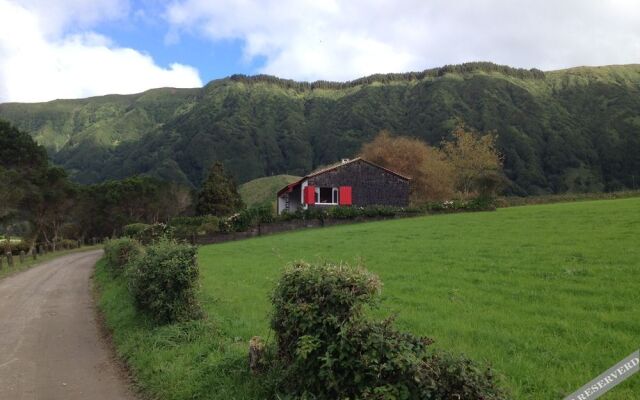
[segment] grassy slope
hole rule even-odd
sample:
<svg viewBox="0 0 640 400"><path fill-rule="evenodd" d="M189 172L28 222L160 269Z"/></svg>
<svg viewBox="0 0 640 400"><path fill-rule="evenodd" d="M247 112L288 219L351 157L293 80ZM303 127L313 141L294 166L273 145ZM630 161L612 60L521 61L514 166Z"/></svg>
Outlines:
<svg viewBox="0 0 640 400"><path fill-rule="evenodd" d="M640 252L635 241L640 225L640 198L508 208L491 213L445 215L311 230L204 247L200 251L203 290L200 297L210 317L207 321L154 328L136 315L123 278L112 280L100 262L94 279L101 289L100 305L121 356L127 360L135 372L142 389L160 399L260 399L260 383L248 375L246 363L248 338L256 334L268 337L269 294L284 264L295 259L361 260L386 283L379 315L397 312L400 327L435 338L439 347L466 353L476 359L488 361L503 374L516 399L561 399L639 347L640 316ZM630 399L640 388L640 380L635 376L606 396L611 400Z"/></svg>
<svg viewBox="0 0 640 400"><path fill-rule="evenodd" d="M243 200L247 206L257 206L274 203L276 198L277 191L286 185L298 180L301 177L288 175L277 175L268 177L260 178L253 180L241 185L239 188L239 192Z"/></svg>
<svg viewBox="0 0 640 400"><path fill-rule="evenodd" d="M268 335L269 293L284 264L293 259L362 261L371 270L379 274L385 284L380 314L397 313L400 327L435 338L439 347L465 353L476 359L489 361L503 374L517 399L560 398L579 387L640 346L640 250L637 245L637 235L640 230L640 198L511 208L488 213L446 215L305 231L205 247L200 252L203 275L203 297L207 310L226 331L247 341L254 334ZM640 390L640 380L635 377L608 395L608 399L628 399Z"/></svg>

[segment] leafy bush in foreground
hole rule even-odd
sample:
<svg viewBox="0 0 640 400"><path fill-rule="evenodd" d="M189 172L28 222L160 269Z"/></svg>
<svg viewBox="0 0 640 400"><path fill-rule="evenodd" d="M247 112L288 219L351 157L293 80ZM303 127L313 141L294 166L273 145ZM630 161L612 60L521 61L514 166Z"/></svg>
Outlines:
<svg viewBox="0 0 640 400"><path fill-rule="evenodd" d="M196 247L164 239L155 244L147 246L145 255L136 259L132 264L128 271L129 288L133 296L137 309L146 314L159 324L163 324L184 321L199 317L201 312L196 297L199 275L199 270L196 257L197 253Z"/></svg>
<svg viewBox="0 0 640 400"><path fill-rule="evenodd" d="M283 274L272 296L274 311L272 316L271 325L275 332L279 358L293 361L302 350L298 349L301 338L307 337L306 344L310 343L310 337L315 337L316 341L323 342L335 337L340 331L341 327L350 320L361 316L365 305L372 304L381 288L381 283L376 276L361 269L357 269L344 265L313 265L300 262L288 267Z"/></svg>
<svg viewBox="0 0 640 400"><path fill-rule="evenodd" d="M381 288L379 278L363 269L331 264L311 265L299 262L286 269L272 296L274 307L271 325L275 332L277 352L270 375L278 392L304 399L413 399L432 400L465 399L501 400L505 397L495 383L490 370L480 368L467 359L428 351L428 346L434 341L398 331L393 325L393 320L371 321L364 316L365 307L375 304Z"/></svg>
<svg viewBox="0 0 640 400"><path fill-rule="evenodd" d="M111 239L106 242L104 247L105 257L109 268L117 274L123 271L126 265L133 261L137 257L143 253L143 249L139 242L134 239L123 237L125 238Z"/></svg>

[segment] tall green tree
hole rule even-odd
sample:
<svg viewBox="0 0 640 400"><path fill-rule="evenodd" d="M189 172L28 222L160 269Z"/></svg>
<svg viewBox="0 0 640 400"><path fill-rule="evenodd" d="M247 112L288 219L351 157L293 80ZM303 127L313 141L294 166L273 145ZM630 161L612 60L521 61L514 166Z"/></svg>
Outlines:
<svg viewBox="0 0 640 400"><path fill-rule="evenodd" d="M225 216L230 215L244 208L244 204L238 191L236 184L231 176L225 170L222 162L215 162L211 168L207 177L203 183L202 188L198 195L196 210L199 215L206 215Z"/></svg>
<svg viewBox="0 0 640 400"><path fill-rule="evenodd" d="M70 182L65 171L61 168L55 167L49 167L33 182L23 201L23 205L28 212L28 218L34 228L32 234L34 241L40 238L52 245L54 249L61 238L61 233L63 226L71 221L71 212L76 204L76 186Z"/></svg>

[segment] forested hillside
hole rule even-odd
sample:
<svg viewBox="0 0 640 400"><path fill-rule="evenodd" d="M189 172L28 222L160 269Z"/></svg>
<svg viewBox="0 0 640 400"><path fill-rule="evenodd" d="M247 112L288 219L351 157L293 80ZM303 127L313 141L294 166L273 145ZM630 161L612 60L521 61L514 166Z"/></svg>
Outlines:
<svg viewBox="0 0 640 400"><path fill-rule="evenodd" d="M202 89L157 89L136 95L99 97L80 100L61 100L37 104L0 104L0 116L29 132L48 149L55 163L64 167L76 181L90 183L142 173L199 187L208 166L220 159L241 183L258 177L281 174L302 175L316 167L353 155L382 129L423 139L434 145L447 138L459 119L479 131L495 131L504 157L506 175L510 181L506 193L522 195L554 192L615 190L640 186L640 65L579 68L550 72L517 69L486 63L471 63L414 73L377 75L345 83L324 82L302 83L265 76L236 76L211 82Z"/></svg>

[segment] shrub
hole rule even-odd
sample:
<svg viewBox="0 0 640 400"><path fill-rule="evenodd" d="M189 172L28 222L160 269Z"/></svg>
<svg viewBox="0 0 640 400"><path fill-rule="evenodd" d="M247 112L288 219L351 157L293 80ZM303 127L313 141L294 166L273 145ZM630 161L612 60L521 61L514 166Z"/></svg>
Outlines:
<svg viewBox="0 0 640 400"><path fill-rule="evenodd" d="M322 342L335 337L346 322L361 315L365 305L372 304L381 288L381 284L378 278L364 270L340 264L313 265L302 262L298 262L286 268L272 295L274 309L270 325L274 329L278 354L284 360L293 360L299 352L300 341L302 337L315 337Z"/></svg>
<svg viewBox="0 0 640 400"><path fill-rule="evenodd" d="M123 236L134 238L138 237L144 230L150 227L150 225L149 224L141 223L132 223L134 224L130 224L123 227Z"/></svg>
<svg viewBox="0 0 640 400"><path fill-rule="evenodd" d="M157 223L155 224L149 225L135 236L135 238L145 245L155 243L163 239L172 239L174 234L173 233L173 229L169 226L163 223Z"/></svg>
<svg viewBox="0 0 640 400"><path fill-rule="evenodd" d="M504 398L497 386L490 370L480 368L467 359L428 351L428 346L434 341L401 332L394 328L392 319L376 322L364 317L365 306L375 305L381 286L379 278L363 269L334 264L312 265L300 262L290 266L285 270L272 296L274 308L271 324L275 332L277 354L271 370L271 379L275 380L276 391L284 391L287 396L306 399L421 399L425 400L468 399L500 400Z"/></svg>
<svg viewBox="0 0 640 400"><path fill-rule="evenodd" d="M497 207L497 200L492 197L480 196L469 201L466 206L468 210L481 211L495 211Z"/></svg>
<svg viewBox="0 0 640 400"><path fill-rule="evenodd" d="M178 217L174 218L170 221L169 225L173 231L174 237L182 239L190 239L196 236L205 235L209 235L219 231L219 218L211 215L205 215L207 216L185 217Z"/></svg>
<svg viewBox="0 0 640 400"><path fill-rule="evenodd" d="M76 240L66 239L62 239L56 243L57 248L60 249L74 249L78 247L78 241Z"/></svg>
<svg viewBox="0 0 640 400"><path fill-rule="evenodd" d="M354 219L362 215L362 209L354 207L331 207L327 212L327 217L334 219Z"/></svg>
<svg viewBox="0 0 640 400"><path fill-rule="evenodd" d="M500 400L507 398L507 394L499 388L495 375L490 368L479 366L471 360L465 357L442 352L436 352L425 359L419 376L421 393L429 393L431 399L467 399Z"/></svg>
<svg viewBox="0 0 640 400"><path fill-rule="evenodd" d="M123 271L127 265L137 257L141 255L143 251L143 249L139 242L134 239L128 238L120 238L118 239L113 239L109 240L105 243L104 250L107 264L111 270L117 274Z"/></svg>
<svg viewBox="0 0 640 400"><path fill-rule="evenodd" d="M10 251L13 255L18 254L22 251L28 253L31 247L31 243L24 240L16 242L12 242L7 246L7 240L0 240L0 256L4 255L6 251Z"/></svg>
<svg viewBox="0 0 640 400"><path fill-rule="evenodd" d="M220 231L228 233L231 232L243 232L261 224L274 222L273 209L269 206L263 206L261 207L254 207L243 210L220 222Z"/></svg>
<svg viewBox="0 0 640 400"><path fill-rule="evenodd" d="M320 398L369 398L374 399L391 398L404 399L424 398L418 379L425 363L427 346L433 341L426 338L419 338L407 333L400 332L394 328L392 319L378 322L358 318L343 326L337 336L329 341L318 359L295 360L304 368L312 368L305 380L304 390Z"/></svg>
<svg viewBox="0 0 640 400"><path fill-rule="evenodd" d="M196 247L184 244L180 244L163 238L158 242L147 247L145 255L136 259L128 270L129 287L138 310L152 318L157 324L164 324L189 320L200 316L200 309L196 299L196 294L199 276L199 271L196 256Z"/></svg>

